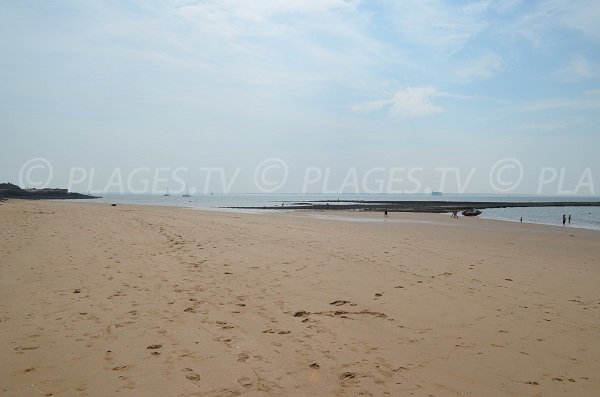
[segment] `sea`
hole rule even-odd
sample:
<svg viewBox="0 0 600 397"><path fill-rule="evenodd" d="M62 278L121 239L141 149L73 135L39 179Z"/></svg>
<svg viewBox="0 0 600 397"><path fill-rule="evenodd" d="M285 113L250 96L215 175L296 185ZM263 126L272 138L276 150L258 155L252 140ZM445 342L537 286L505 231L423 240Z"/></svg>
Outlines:
<svg viewBox="0 0 600 397"><path fill-rule="evenodd" d="M280 206L284 207L293 203L302 202L327 201L334 206L339 200L350 201L357 200L424 201L482 201L505 202L538 202L545 201L578 202L600 201L600 196L547 196L525 195L483 195L445 194L438 196L423 194L302 194L295 193L281 194L202 194L185 197L178 195L167 196L155 194L126 194L106 193L101 198L90 200L71 200L73 201L124 204L171 206L205 210L261 213L269 210L257 210L243 209L238 207L265 207ZM524 223L529 223L553 225L562 225L562 218L563 214L572 218L569 227L600 230L600 207L584 207L569 206L565 207L530 207L483 209L480 217L515 222L520 222L522 216Z"/></svg>

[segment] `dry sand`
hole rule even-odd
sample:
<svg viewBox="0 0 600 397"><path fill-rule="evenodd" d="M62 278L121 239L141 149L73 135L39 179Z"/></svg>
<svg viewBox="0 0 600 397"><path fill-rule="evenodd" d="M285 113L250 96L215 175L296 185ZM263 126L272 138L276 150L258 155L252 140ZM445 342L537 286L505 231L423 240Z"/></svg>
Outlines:
<svg viewBox="0 0 600 397"><path fill-rule="evenodd" d="M322 396L386 395L449 396L551 395L596 396L600 394L600 232L574 229L424 214L391 214L388 223L375 214L285 213L255 215L196 211L187 209L12 200L0 206L0 391L6 396L260 396L265 395ZM346 216L363 222L345 222Z"/></svg>

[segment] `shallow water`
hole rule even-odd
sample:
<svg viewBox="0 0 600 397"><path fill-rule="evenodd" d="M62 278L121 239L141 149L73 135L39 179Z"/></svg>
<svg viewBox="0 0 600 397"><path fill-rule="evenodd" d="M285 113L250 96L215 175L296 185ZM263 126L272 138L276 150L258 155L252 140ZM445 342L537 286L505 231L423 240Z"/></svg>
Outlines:
<svg viewBox="0 0 600 397"><path fill-rule="evenodd" d="M406 219L400 219L392 217L386 219L381 216L366 216L368 217L360 216L342 216L338 215L318 214L311 214L310 217L318 219L339 221L350 222L373 223L378 223L387 222L391 223L414 224L424 224L440 226L454 226L453 224L428 220Z"/></svg>
<svg viewBox="0 0 600 397"><path fill-rule="evenodd" d="M484 209L481 217L485 218L505 220L519 222L522 216L523 222L530 223L554 225L562 226L562 218L563 214L572 216L571 223L564 226L600 230L600 207L531 207L529 208Z"/></svg>

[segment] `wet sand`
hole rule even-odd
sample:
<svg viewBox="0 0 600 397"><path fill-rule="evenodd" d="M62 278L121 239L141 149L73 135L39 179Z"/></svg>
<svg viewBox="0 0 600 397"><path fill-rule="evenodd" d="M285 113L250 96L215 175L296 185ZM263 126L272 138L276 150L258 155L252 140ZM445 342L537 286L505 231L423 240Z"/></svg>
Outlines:
<svg viewBox="0 0 600 397"><path fill-rule="evenodd" d="M218 213L175 208L13 200L0 205L0 375L0 391L6 396L147 396L278 396L414 395L452 396L557 395L596 396L600 389L600 231L462 218L456 221L439 214L391 214L388 222L365 213L345 213L285 212L265 214Z"/></svg>

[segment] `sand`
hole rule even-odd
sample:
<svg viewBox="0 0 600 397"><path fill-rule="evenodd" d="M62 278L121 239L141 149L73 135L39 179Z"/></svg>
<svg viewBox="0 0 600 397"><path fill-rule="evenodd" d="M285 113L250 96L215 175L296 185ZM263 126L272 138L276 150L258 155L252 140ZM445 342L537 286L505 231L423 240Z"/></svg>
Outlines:
<svg viewBox="0 0 600 397"><path fill-rule="evenodd" d="M0 205L0 391L6 396L265 396L405 396L536 396L599 396L600 392L600 232L579 229L462 218L456 221L443 214L391 214L387 223L380 214L311 212L252 214L224 213L175 208L13 200Z"/></svg>

